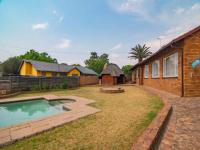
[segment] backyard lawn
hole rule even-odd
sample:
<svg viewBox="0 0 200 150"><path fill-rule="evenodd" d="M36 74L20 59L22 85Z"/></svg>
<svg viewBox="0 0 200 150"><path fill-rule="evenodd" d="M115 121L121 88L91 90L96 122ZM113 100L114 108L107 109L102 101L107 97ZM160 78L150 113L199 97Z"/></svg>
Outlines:
<svg viewBox="0 0 200 150"><path fill-rule="evenodd" d="M96 107L102 110L102 111L96 114L80 119L49 131L15 143L1 149L26 150L31 150L35 149L44 150L56 150L60 149L79 150L89 150L87 149L96 150L129 150L138 137L145 129L150 123L156 115L163 105L162 101L157 97L153 95L148 93L137 87L131 86L124 86L126 92L119 94L107 94L99 92L99 87L83 87L73 90L54 91L50 92L36 93L26 93L19 96L36 96L44 94L67 95L74 95L88 98L97 101L92 106Z"/></svg>

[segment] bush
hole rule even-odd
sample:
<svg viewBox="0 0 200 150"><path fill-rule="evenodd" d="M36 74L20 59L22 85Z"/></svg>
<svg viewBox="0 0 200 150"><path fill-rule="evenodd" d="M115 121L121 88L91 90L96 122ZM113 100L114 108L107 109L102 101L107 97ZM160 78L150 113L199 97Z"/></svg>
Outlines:
<svg viewBox="0 0 200 150"><path fill-rule="evenodd" d="M30 90L32 91L36 91L40 90L40 87L38 85L35 85L31 86Z"/></svg>
<svg viewBox="0 0 200 150"><path fill-rule="evenodd" d="M16 57L12 57L10 58L9 58L5 61L2 63L0 69L1 67L1 72L3 72L3 75L18 75L19 72L18 72L21 62L21 60Z"/></svg>
<svg viewBox="0 0 200 150"><path fill-rule="evenodd" d="M50 88L50 86L49 85L45 83L45 84L42 85L42 90L49 90Z"/></svg>
<svg viewBox="0 0 200 150"><path fill-rule="evenodd" d="M63 85L62 83L62 89L67 89L68 86L67 81L64 81Z"/></svg>

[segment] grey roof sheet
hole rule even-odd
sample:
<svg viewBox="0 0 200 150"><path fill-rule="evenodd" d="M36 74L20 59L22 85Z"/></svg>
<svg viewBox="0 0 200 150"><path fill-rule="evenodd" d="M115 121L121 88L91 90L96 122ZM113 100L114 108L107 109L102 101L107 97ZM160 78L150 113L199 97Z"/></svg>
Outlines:
<svg viewBox="0 0 200 150"><path fill-rule="evenodd" d="M124 75L123 71L119 68L120 67L115 64L111 63L109 64L105 64L104 68L101 74L101 75L106 74L110 74L112 76L117 76L117 77L121 75Z"/></svg>
<svg viewBox="0 0 200 150"><path fill-rule="evenodd" d="M80 72L84 74L96 75L98 74L94 71L85 67L81 66L75 66Z"/></svg>
<svg viewBox="0 0 200 150"><path fill-rule="evenodd" d="M63 64L51 63L39 61L31 60L23 60L23 61L31 63L35 68L36 70L41 71L57 72L68 72L73 69L76 68L83 74L96 75L98 74L92 70L85 67L79 66L74 66Z"/></svg>

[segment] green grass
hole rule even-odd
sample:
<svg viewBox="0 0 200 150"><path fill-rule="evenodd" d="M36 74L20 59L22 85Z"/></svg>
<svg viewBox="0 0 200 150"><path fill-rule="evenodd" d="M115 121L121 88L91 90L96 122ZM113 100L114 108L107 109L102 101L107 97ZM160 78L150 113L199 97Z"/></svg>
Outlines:
<svg viewBox="0 0 200 150"><path fill-rule="evenodd" d="M163 106L162 101L157 97L144 91L143 90L133 86L124 86L126 92L118 94L107 94L99 92L99 87L84 87L74 90L70 90L54 91L39 93L29 93L18 96L18 97L27 96L41 95L45 94L66 95L73 95L80 96L95 100L97 102L90 105L94 106L102 110L101 112L75 121L49 131L15 143L3 148L9 150L32 150L36 149L43 150L55 150L59 149L80 150L123 150L130 149L132 145L145 129L151 122L159 111Z"/></svg>

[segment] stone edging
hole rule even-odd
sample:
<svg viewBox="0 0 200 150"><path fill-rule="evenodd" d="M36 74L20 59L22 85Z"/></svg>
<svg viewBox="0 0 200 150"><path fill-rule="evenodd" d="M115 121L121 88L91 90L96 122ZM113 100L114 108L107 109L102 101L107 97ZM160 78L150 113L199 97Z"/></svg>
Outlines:
<svg viewBox="0 0 200 150"><path fill-rule="evenodd" d="M160 140L163 134L165 128L167 124L173 110L171 105L166 98L162 97L163 103L164 101L164 106L161 111L160 111L156 117L149 126L138 139L136 143L135 142L131 149L132 150L152 150L156 149L160 142Z"/></svg>
<svg viewBox="0 0 200 150"><path fill-rule="evenodd" d="M13 97L18 95L22 93L20 92L15 92L17 93L13 93L4 95L0 95L0 100L3 99Z"/></svg>
<svg viewBox="0 0 200 150"><path fill-rule="evenodd" d="M100 92L107 93L122 93L126 91L124 89L119 87L119 88L114 87L116 88L112 87L102 87L104 88L100 88Z"/></svg>
<svg viewBox="0 0 200 150"><path fill-rule="evenodd" d="M64 124L78 119L101 111L101 110L87 105L94 102L94 100L92 100L80 97L74 96L63 96L59 97L54 95L43 95L45 96L28 97L20 98L4 99L0 100L0 103L4 103L20 101L31 100L35 99L44 98L49 101L51 100L64 99L68 99L75 100L75 102L71 103L67 103L63 106L69 109L71 110L69 111L58 114L46 117L39 119L37 119L23 123L6 127L0 127L0 147L10 144L14 142L22 139L28 137L38 134L56 127L60 126Z"/></svg>

